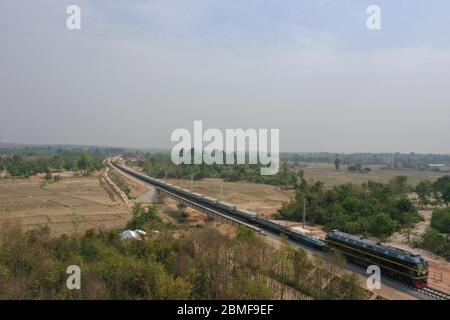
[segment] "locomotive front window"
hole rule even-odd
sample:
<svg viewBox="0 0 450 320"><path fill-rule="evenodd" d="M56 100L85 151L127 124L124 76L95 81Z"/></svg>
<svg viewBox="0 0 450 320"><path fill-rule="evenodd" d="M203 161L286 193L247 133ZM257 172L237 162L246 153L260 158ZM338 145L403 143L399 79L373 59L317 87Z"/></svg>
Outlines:
<svg viewBox="0 0 450 320"><path fill-rule="evenodd" d="M417 264L417 268L421 270L426 269L428 268L428 264L425 262L421 262Z"/></svg>

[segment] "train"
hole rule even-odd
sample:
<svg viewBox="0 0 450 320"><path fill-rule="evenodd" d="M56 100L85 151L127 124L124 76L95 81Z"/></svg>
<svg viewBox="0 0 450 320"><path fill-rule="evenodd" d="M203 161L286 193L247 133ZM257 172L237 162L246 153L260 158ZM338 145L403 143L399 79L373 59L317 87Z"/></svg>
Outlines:
<svg viewBox="0 0 450 320"><path fill-rule="evenodd" d="M346 257L347 261L366 267L372 265L376 265L380 267L381 274L417 288L422 288L427 286L428 272L428 265L425 259L419 255L397 248L389 246L353 235L342 232L338 230L330 230L326 236L326 243L328 248L333 251L341 254Z"/></svg>
<svg viewBox="0 0 450 320"><path fill-rule="evenodd" d="M278 235L284 235L289 239L323 252L332 252L342 254L350 262L361 266L378 265L383 275L416 288L422 288L427 286L428 272L428 265L424 258L419 255L393 247L387 246L353 235L336 230L332 230L327 233L325 240L307 234L304 229L300 230L281 225L270 220L262 218L255 212L237 207L237 206L218 199L206 196L139 173L112 161L113 165L132 176L147 182L166 191L172 192L200 204L227 214L243 222L260 227L262 229Z"/></svg>

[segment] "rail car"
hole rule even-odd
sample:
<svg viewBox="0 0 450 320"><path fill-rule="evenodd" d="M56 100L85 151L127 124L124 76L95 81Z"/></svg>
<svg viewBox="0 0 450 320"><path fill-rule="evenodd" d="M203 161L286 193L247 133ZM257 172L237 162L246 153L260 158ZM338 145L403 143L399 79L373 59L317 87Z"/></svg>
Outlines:
<svg viewBox="0 0 450 320"><path fill-rule="evenodd" d="M366 267L370 265L378 265L382 273L389 277L417 288L422 288L427 286L428 270L428 265L424 258L419 255L393 247L387 246L356 236L335 230L331 230L326 237L326 243L329 248L344 255L347 260L359 265Z"/></svg>
<svg viewBox="0 0 450 320"><path fill-rule="evenodd" d="M234 214L236 210L236 205L231 204L223 201L219 201L216 206L223 210L230 213Z"/></svg>
<svg viewBox="0 0 450 320"><path fill-rule="evenodd" d="M190 192L190 193L193 197L198 199L202 199L204 198L201 194L193 192Z"/></svg>
<svg viewBox="0 0 450 320"><path fill-rule="evenodd" d="M249 222L256 223L258 218L258 214L252 211L244 209L238 208L240 209L236 209L236 214L238 215L245 220Z"/></svg>
<svg viewBox="0 0 450 320"><path fill-rule="evenodd" d="M317 237L313 237L305 235L300 234L291 230L288 230L287 233L288 237L293 240L304 244L319 250L324 251L328 251L328 248L325 241Z"/></svg>
<svg viewBox="0 0 450 320"><path fill-rule="evenodd" d="M266 219L258 219L257 224L258 222L258 225L276 234L281 234L283 231L282 227L278 224Z"/></svg>
<svg viewBox="0 0 450 320"><path fill-rule="evenodd" d="M217 204L219 200L215 198L203 196L205 197L203 197L204 201L205 201L210 204Z"/></svg>

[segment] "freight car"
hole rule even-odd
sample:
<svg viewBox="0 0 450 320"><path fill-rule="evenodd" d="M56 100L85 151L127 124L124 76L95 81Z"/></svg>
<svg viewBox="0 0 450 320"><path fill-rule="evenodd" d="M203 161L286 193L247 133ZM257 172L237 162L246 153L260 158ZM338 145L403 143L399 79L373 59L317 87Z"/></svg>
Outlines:
<svg viewBox="0 0 450 320"><path fill-rule="evenodd" d="M223 201L219 201L217 204L218 207L223 210L230 213L235 214L236 209L236 205L231 204Z"/></svg>
<svg viewBox="0 0 450 320"><path fill-rule="evenodd" d="M305 233L301 233L292 229L289 229L289 230L285 232L287 233L288 237L293 240L322 251L328 251L328 248L325 242L321 239L317 237L313 237L308 235Z"/></svg>
<svg viewBox="0 0 450 320"><path fill-rule="evenodd" d="M236 214L241 218L249 222L256 223L258 218L258 214L252 211L244 209L238 208L240 209L236 209Z"/></svg>

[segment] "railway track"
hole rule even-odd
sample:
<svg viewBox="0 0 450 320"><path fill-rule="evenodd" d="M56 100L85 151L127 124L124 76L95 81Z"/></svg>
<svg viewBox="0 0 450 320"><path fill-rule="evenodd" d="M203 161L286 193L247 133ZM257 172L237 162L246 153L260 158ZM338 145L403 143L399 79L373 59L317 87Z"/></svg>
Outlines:
<svg viewBox="0 0 450 320"><path fill-rule="evenodd" d="M436 300L450 300L450 294L448 294L437 289L431 288L432 287L417 288L406 284L397 280L386 275L382 275L393 284L403 287L412 291L415 291L432 298ZM363 274L364 272L365 274L366 268L358 264L348 261L347 263L349 264L356 269L360 270Z"/></svg>
<svg viewBox="0 0 450 320"><path fill-rule="evenodd" d="M425 288L417 289L416 290L426 295L434 298L438 300L450 300L450 294L445 293L436 289L429 287L423 287Z"/></svg>

